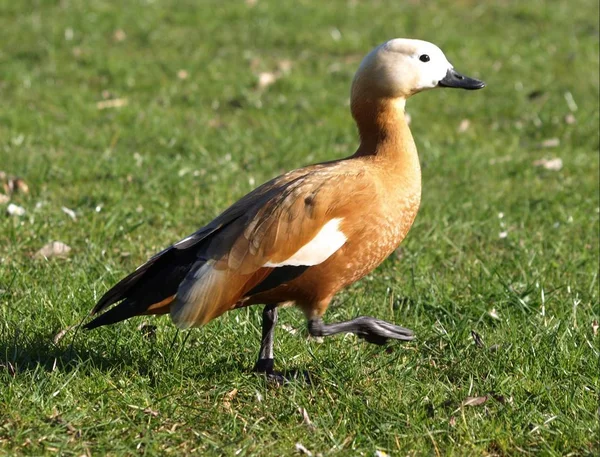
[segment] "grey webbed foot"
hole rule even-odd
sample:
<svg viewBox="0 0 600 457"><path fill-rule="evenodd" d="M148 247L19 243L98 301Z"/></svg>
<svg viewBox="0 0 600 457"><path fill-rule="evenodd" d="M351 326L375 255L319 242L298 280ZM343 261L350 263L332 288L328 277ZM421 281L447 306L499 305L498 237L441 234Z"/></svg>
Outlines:
<svg viewBox="0 0 600 457"><path fill-rule="evenodd" d="M414 331L382 320L367 316L362 316L352 320L338 323L326 324L319 318L313 319L308 322L308 329L310 334L314 336L328 336L340 333L353 333L371 343L381 345L385 344L390 339L395 339L405 341L415 340Z"/></svg>

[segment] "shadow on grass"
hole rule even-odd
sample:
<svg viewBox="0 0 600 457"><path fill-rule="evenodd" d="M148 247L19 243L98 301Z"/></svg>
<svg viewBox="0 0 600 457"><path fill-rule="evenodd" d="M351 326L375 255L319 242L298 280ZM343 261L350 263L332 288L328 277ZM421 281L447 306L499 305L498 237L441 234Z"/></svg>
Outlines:
<svg viewBox="0 0 600 457"><path fill-rule="evenodd" d="M26 335L17 331L9 335L0 335L0 370L5 370L14 377L24 373L41 370L49 372L59 369L64 372L69 372L82 369L86 371L97 370L108 373L117 370L136 371L142 376L153 378L158 369L172 369L186 357L186 349L175 348L165 356L162 348L156 348L152 341L147 341L146 345L133 349L130 345L108 338L102 344L94 346L86 339L86 331L78 331L58 344L53 342L54 334L40 332ZM216 356L212 354L203 363L193 365L198 369L188 374L191 379L205 379L216 378L231 372L251 372L251 365L245 366L243 362L225 355Z"/></svg>
<svg viewBox="0 0 600 457"><path fill-rule="evenodd" d="M81 335L69 344L61 345L53 343L54 335L40 332L24 336L21 332L17 331L7 337L3 334L0 340L0 363L17 374L23 372L42 369L46 371L52 371L59 367L65 370L69 371L84 363L102 370L111 370L132 362L131 354L124 350L118 350L107 356L103 355L99 352L91 350L81 341Z"/></svg>
<svg viewBox="0 0 600 457"><path fill-rule="evenodd" d="M145 346L133 348L108 337L98 346L85 339L85 331L80 331L70 340L55 345L52 334L41 332L26 335L16 332L8 337L4 334L0 338L0 371L5 371L13 378L42 371L48 373L59 370L63 373L81 372L84 376L99 371L108 375L114 372L123 372L135 376L147 378L152 386L158 386L162 381L166 370L195 382L203 381L217 385L234 376L252 376L258 381L270 386L282 386L290 383L313 387L319 384L319 370L313 372L301 367L288 368L271 375L253 372L251 360L222 353L216 349L208 353L199 348L175 348L170 352L163 347L157 348L149 340ZM181 369L181 364L194 369ZM191 351L199 351L198 354L190 354Z"/></svg>

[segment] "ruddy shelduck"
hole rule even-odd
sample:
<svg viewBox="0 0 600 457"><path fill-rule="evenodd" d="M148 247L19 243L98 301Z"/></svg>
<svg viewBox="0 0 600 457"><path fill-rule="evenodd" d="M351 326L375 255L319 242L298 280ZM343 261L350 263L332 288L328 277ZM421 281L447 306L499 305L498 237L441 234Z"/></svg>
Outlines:
<svg viewBox="0 0 600 457"><path fill-rule="evenodd" d="M121 302L86 325L89 329L123 320L137 315L169 313L173 322L181 329L201 326L230 310L256 304L263 304L262 341L255 371L273 373L273 339L279 305L294 304L301 308L307 319L309 333L314 336L327 336L342 332L351 332L372 343L382 344L390 339L411 340L415 337L411 330L367 316L340 323L324 323L322 317L337 292L368 274L396 249L408 232L418 211L421 195L421 175L418 153L405 116L405 100L418 92L439 87L482 89L485 83L459 74L437 46L428 42L410 39L392 39L375 48L364 58L353 80L351 91L351 111L360 135L360 143L355 153L346 158L290 171L258 187L199 230L157 254L103 295L91 313L95 314L116 303Z"/></svg>

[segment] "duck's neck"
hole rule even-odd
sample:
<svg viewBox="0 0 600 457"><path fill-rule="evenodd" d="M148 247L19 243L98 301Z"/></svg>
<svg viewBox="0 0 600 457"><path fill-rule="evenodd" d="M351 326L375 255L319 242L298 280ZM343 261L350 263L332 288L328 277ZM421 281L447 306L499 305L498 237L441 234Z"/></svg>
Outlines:
<svg viewBox="0 0 600 457"><path fill-rule="evenodd" d="M366 161L375 167L385 186L386 194L386 204L390 205L389 211L398 210L403 229L399 239L403 238L413 221L419 206L421 195L421 173L419 159L415 143L409 128L404 108L406 103L403 98L393 100L382 100L352 104L352 113L358 125L361 143L353 158Z"/></svg>
<svg viewBox="0 0 600 457"><path fill-rule="evenodd" d="M416 147L406 119L404 99L381 99L377 100L359 99L352 102L352 113L358 127L361 142L355 156L372 156L378 160L389 162L390 166L410 167L418 164L418 157Z"/></svg>

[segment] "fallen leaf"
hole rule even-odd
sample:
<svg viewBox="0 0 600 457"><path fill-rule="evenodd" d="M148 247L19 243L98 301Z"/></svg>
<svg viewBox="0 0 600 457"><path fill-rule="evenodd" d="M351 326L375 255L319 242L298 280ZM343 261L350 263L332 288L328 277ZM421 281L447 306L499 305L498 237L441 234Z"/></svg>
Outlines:
<svg viewBox="0 0 600 457"><path fill-rule="evenodd" d="M16 178L14 182L15 192L19 192L24 194L28 194L29 192L29 188L27 184L24 180L20 178Z"/></svg>
<svg viewBox="0 0 600 457"><path fill-rule="evenodd" d="M275 83L279 77L276 73L270 72L261 72L258 76L257 88L260 89L264 89L271 85Z"/></svg>
<svg viewBox="0 0 600 457"><path fill-rule="evenodd" d="M467 397L461 404L461 406L478 406L483 404L487 401L489 397L486 395L485 396L471 397Z"/></svg>
<svg viewBox="0 0 600 457"><path fill-rule="evenodd" d="M26 182L22 178L16 177L9 177L4 185L5 192L8 194L18 193L29 194L29 188Z"/></svg>
<svg viewBox="0 0 600 457"><path fill-rule="evenodd" d="M226 410L230 412L232 411L231 402L237 395L238 394L238 390L239 389L235 388L229 392L224 396L223 401L223 405Z"/></svg>
<svg viewBox="0 0 600 457"><path fill-rule="evenodd" d="M111 99L100 101L96 103L97 109L101 110L111 108L119 108L127 105L129 101L125 98L117 98L115 99Z"/></svg>
<svg viewBox="0 0 600 457"><path fill-rule="evenodd" d="M69 246L59 241L53 241L48 243L35 253L33 257L41 259L41 258L48 259L54 257L62 258L66 258L71 250Z"/></svg>
<svg viewBox="0 0 600 457"><path fill-rule="evenodd" d="M311 451L308 450L305 446L300 443L296 443L295 445L295 449L302 454L309 456L309 457L313 455Z"/></svg>
<svg viewBox="0 0 600 457"><path fill-rule="evenodd" d="M479 347L485 347L485 345L483 342L481 335L479 335L476 331L472 330L471 333L471 335L473 339L475 344Z"/></svg>
<svg viewBox="0 0 600 457"><path fill-rule="evenodd" d="M5 204L9 202L10 201L10 197L8 195L2 194L0 192L0 204Z"/></svg>
<svg viewBox="0 0 600 457"><path fill-rule="evenodd" d="M457 130L459 134L460 133L463 133L467 131L470 127L471 123L470 120L466 119L463 119L460 123Z"/></svg>
<svg viewBox="0 0 600 457"><path fill-rule="evenodd" d="M76 325L71 325L60 331L54 336L53 341L56 346L64 337L69 331L76 327Z"/></svg>
<svg viewBox="0 0 600 457"><path fill-rule="evenodd" d="M126 33L121 29L117 29L113 34L113 38L115 40L113 41L120 42L124 41L127 37Z"/></svg>
<svg viewBox="0 0 600 457"><path fill-rule="evenodd" d="M560 144L560 139L558 138L550 138L545 140L540 143L540 146L544 148L549 148L558 147Z"/></svg>
<svg viewBox="0 0 600 457"><path fill-rule="evenodd" d="M537 160L533 162L533 165L538 167L542 167L545 169L553 171L558 171L562 169L563 168L563 164L562 159L558 158L554 158L552 159L543 159Z"/></svg>
<svg viewBox="0 0 600 457"><path fill-rule="evenodd" d="M281 327L284 330L293 335L296 335L298 332L299 331L291 326L292 325L286 324L282 324Z"/></svg>
<svg viewBox="0 0 600 457"><path fill-rule="evenodd" d="M225 397L226 400L229 401L233 400L237 395L238 394L238 390L239 389L235 388L234 389L226 394Z"/></svg>
<svg viewBox="0 0 600 457"><path fill-rule="evenodd" d="M302 407L299 407L298 410L301 415L302 415L303 421L304 424L311 429L315 429L314 425L310 419L308 413L306 409Z"/></svg>
<svg viewBox="0 0 600 457"><path fill-rule="evenodd" d="M599 324L597 320L594 320L592 323L593 336L597 336L599 327Z"/></svg>
<svg viewBox="0 0 600 457"><path fill-rule="evenodd" d="M73 220L75 221L77 218L75 211L63 206L62 208L61 206L61 210Z"/></svg>
<svg viewBox="0 0 600 457"><path fill-rule="evenodd" d="M7 213L12 216L21 216L25 215L26 212L24 208L19 206L12 203L10 203L7 207Z"/></svg>

